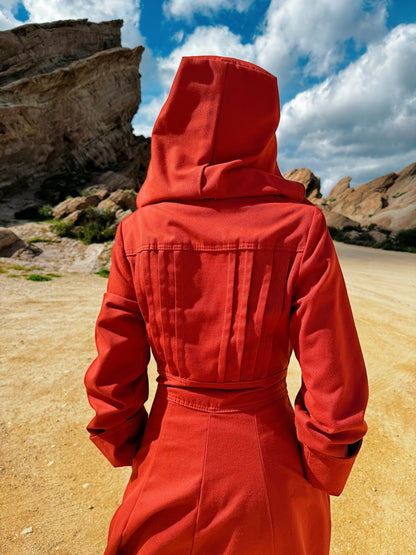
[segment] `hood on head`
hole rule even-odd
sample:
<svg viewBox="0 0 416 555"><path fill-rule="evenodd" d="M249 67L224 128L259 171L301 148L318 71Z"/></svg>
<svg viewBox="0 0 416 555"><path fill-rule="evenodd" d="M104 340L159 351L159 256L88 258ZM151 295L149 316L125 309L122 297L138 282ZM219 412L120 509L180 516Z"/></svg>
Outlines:
<svg viewBox="0 0 416 555"><path fill-rule="evenodd" d="M137 206L168 200L179 200L247 197L251 196L280 195L300 201L304 198L305 190L302 184L286 180L281 176L276 160L277 153L276 132L280 115L277 81L274 76L256 65L236 59L211 56L183 57L168 96L153 129L151 144L151 159L146 179L138 195Z"/></svg>

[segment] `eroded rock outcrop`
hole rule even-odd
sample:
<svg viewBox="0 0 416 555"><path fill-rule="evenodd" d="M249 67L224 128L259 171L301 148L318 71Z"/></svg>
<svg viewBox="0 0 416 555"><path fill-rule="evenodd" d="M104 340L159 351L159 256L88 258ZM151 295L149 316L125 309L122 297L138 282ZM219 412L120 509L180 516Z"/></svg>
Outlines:
<svg viewBox="0 0 416 555"><path fill-rule="evenodd" d="M121 19L97 24L85 19L81 20L70 20L48 23L23 25L11 30L0 32L0 86L4 86L18 79L51 72L61 67L66 67L74 61L89 57L98 52L120 46L120 30L123 23Z"/></svg>
<svg viewBox="0 0 416 555"><path fill-rule="evenodd" d="M123 22L117 21L95 24L83 20L24 26L0 33L0 195L21 190L39 190L42 198L54 204L64 199L72 185L69 195L92 183L100 182L99 175L112 170L117 182L117 174L137 190L146 174L150 149L149 141L141 140L133 135L131 121L140 104L140 76L138 71L143 50L141 46L131 49L121 47L120 28Z"/></svg>
<svg viewBox="0 0 416 555"><path fill-rule="evenodd" d="M322 196L320 189L320 178L314 175L312 171L307 168L303 168L299 169L293 169L283 174L286 179L296 181L301 183L305 186L306 196L309 200L320 199Z"/></svg>
<svg viewBox="0 0 416 555"><path fill-rule="evenodd" d="M320 180L308 168L295 169L285 173L284 177L301 183L305 186L306 198L321 209L325 217L326 222L334 239L341 241L373 247L416 252L416 162L395 173L390 173L355 187L351 187L351 177L344 177L333 187L326 198L322 198L320 190Z"/></svg>
<svg viewBox="0 0 416 555"><path fill-rule="evenodd" d="M355 187L350 186L351 178L345 178L338 182L328 195L326 205L332 212L341 214L365 226L375 225L393 232L416 227L416 162L396 173L391 173Z"/></svg>

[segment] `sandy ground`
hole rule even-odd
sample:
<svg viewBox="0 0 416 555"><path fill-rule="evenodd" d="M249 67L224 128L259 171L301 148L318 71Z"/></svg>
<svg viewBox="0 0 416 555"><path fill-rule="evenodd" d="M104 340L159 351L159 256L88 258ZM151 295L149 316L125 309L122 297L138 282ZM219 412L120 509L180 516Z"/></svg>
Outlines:
<svg viewBox="0 0 416 555"><path fill-rule="evenodd" d="M31 282L22 277L22 271L10 269L0 274L1 399L0 412L0 553L18 555L59 553L75 555L94 555L103 553L109 521L120 500L130 471L126 468L114 470L88 439L85 426L92 416L83 388L83 374L95 355L93 328L107 280L95 275L67 274L48 282ZM416 255L375 250L339 244L337 248L346 279L368 368L371 394L367 417L369 431L345 491L340 498L332 498L333 524L332 553L377 554L395 554L416 553L416 402L416 347L414 335L416 316ZM294 362L291 366L289 385L292 397L299 383L299 370ZM13 272L21 277L9 277Z"/></svg>

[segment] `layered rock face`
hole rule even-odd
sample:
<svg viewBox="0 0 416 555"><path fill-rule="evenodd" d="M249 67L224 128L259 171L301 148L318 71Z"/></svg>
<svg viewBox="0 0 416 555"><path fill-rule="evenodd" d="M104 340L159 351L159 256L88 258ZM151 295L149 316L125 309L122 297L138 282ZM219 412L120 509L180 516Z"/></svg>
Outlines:
<svg viewBox="0 0 416 555"><path fill-rule="evenodd" d="M2 87L18 79L51 72L58 68L65 67L74 61L89 57L98 52L120 46L120 31L122 24L122 20L111 21L98 24L85 20L71 20L49 23L24 25L11 30L0 33L0 86Z"/></svg>
<svg viewBox="0 0 416 555"><path fill-rule="evenodd" d="M320 181L311 171L305 168L292 170L284 174L285 178L301 182L305 186L307 198L322 209L328 226L340 229L360 230L361 228L376 227L393 233L406 229L416 228L416 162L395 173L391 173L355 187L350 187L351 177L346 177L342 179L335 185L326 198L321 198Z"/></svg>
<svg viewBox="0 0 416 555"><path fill-rule="evenodd" d="M96 24L83 20L23 26L0 34L0 195L21 190L46 188L59 189L59 180L91 184L91 176L108 171L123 172L130 187L139 188L139 180L144 178L148 163L149 151L132 133L131 121L140 103L140 76L138 72L143 50L141 46L131 49L121 47L120 29L123 22L115 21ZM55 195L54 203L63 199Z"/></svg>
<svg viewBox="0 0 416 555"><path fill-rule="evenodd" d="M337 212L366 226L373 224L393 232L416 227L416 163L413 163L397 173L391 173L355 187L350 187L351 178L344 178L331 190L327 198L327 204L332 212Z"/></svg>

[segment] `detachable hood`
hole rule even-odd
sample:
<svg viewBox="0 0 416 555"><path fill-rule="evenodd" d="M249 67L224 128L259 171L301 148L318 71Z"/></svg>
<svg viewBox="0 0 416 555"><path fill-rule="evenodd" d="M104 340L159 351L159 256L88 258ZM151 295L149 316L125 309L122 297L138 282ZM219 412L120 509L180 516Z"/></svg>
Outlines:
<svg viewBox="0 0 416 555"><path fill-rule="evenodd" d="M275 134L280 116L277 81L275 77L261 68L250 63L235 59L212 56L183 57L168 97L153 128L151 144L151 159L147 177L138 195L137 207L166 200L179 200L248 197L270 195L281 195L296 200L302 200L306 192L302 184L284 179L281 175L276 162L277 146Z"/></svg>

